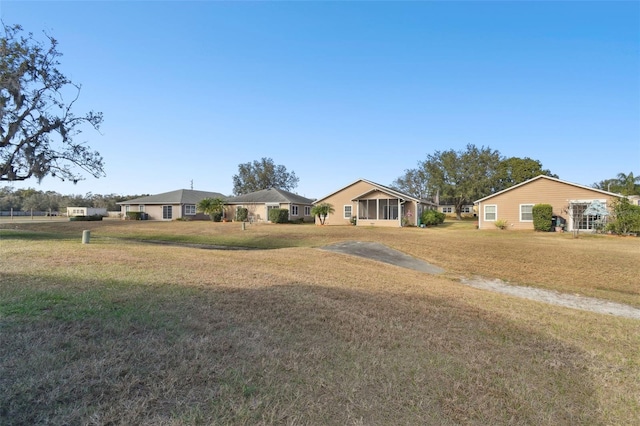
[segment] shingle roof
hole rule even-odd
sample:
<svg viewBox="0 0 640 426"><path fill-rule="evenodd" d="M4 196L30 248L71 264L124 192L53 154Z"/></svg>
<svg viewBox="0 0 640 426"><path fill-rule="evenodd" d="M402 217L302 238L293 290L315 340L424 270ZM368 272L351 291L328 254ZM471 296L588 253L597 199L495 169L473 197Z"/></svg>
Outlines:
<svg viewBox="0 0 640 426"><path fill-rule="evenodd" d="M328 198L333 195L357 183L362 181L368 183L374 187L363 194L359 194L359 195L353 199L355 200L360 197L366 196L377 188L377 189L397 197L412 200L424 204L437 205L430 201L424 199L420 199L402 191L364 179L359 179L354 182L341 188L338 190L315 201L314 203L316 204L323 200Z"/></svg>
<svg viewBox="0 0 640 426"><path fill-rule="evenodd" d="M226 203L233 204L240 204L247 203L245 204L280 203L287 203L312 205L313 200L278 188L270 188L234 197L230 197L225 200Z"/></svg>
<svg viewBox="0 0 640 426"><path fill-rule="evenodd" d="M550 177L545 175L538 175L538 176L505 189L480 199L474 201L474 204L477 204L491 198L503 193L513 190L519 187L540 179L545 179L561 183L572 186L597 192L611 196L619 197L623 197L623 195L610 192L591 187L586 186L561 180L557 178Z"/></svg>
<svg viewBox="0 0 640 426"><path fill-rule="evenodd" d="M182 189L174 191L147 196L116 203L119 204L185 204L196 204L204 198L220 198L224 200L228 197L224 195L216 192L212 192L193 190Z"/></svg>

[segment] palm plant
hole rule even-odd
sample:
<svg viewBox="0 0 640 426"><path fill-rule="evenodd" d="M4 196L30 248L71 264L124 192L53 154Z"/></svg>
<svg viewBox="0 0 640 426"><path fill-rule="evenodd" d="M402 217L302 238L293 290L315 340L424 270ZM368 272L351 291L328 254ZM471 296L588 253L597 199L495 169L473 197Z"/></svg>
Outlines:
<svg viewBox="0 0 640 426"><path fill-rule="evenodd" d="M312 215L317 216L319 219L321 225L324 225L327 216L335 211L332 205L328 203L320 203L320 204L313 206L311 210Z"/></svg>
<svg viewBox="0 0 640 426"><path fill-rule="evenodd" d="M200 201L197 205L197 210L204 213L209 215L212 221L219 221L222 215L224 208L224 201L220 198L205 198Z"/></svg>

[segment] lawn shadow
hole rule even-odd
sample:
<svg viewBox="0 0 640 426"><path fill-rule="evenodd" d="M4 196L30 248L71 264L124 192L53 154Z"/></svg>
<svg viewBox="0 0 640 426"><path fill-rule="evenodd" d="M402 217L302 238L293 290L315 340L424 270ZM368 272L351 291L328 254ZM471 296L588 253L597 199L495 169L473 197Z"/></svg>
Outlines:
<svg viewBox="0 0 640 426"><path fill-rule="evenodd" d="M357 418L364 424L458 424L462 423L505 424L600 424L599 405L587 365L589 356L573 346L493 313L452 299L425 295L380 293L291 282L275 286L252 288L133 284L125 281L53 282L46 286L39 277L4 274L0 286L0 369L6 373L0 383L0 423L160 423L178 419L207 423L250 423L287 418L309 424L346 424Z"/></svg>

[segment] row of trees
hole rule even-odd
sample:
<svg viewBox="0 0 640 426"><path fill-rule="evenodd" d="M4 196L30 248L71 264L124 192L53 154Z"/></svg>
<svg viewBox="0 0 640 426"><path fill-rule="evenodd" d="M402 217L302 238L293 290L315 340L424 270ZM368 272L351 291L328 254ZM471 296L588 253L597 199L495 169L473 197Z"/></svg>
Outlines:
<svg viewBox="0 0 640 426"><path fill-rule="evenodd" d="M121 209L116 203L130 199L141 197L148 194L136 195L124 195L110 194L104 195L88 193L84 195L65 195L52 191L41 191L30 188L28 189L15 189L7 186L5 187L0 187L0 211L8 211L13 209L15 211L62 211L71 206L76 207L86 207L105 208L109 211L113 211Z"/></svg>
<svg viewBox="0 0 640 426"><path fill-rule="evenodd" d="M640 175L635 177L633 172L628 173L630 174L620 173L614 178L603 180L592 185L593 187L598 189L630 196L628 195L640 195Z"/></svg>
<svg viewBox="0 0 640 426"><path fill-rule="evenodd" d="M486 147L478 148L470 143L465 150L436 151L428 155L424 161L420 161L416 168L405 170L404 174L393 182L391 186L419 198L430 199L437 203L442 201L455 206L456 216L460 219L463 206L484 197L541 175L558 178L558 176L543 168L541 162L530 158L504 157L496 150ZM640 195L640 177L630 172L629 174L621 173L615 178L605 180L593 185L595 188L625 195Z"/></svg>
<svg viewBox="0 0 640 426"><path fill-rule="evenodd" d="M507 188L542 174L552 177L559 177L543 167L541 163L537 160L515 157L505 158L499 152L488 147L479 148L469 143L465 150L456 151L454 150L440 151L430 154L413 169L405 170L404 175L398 178L392 183L392 187L419 198L430 199L437 203L443 200L455 206L456 216L460 219L463 206L493 193Z"/></svg>

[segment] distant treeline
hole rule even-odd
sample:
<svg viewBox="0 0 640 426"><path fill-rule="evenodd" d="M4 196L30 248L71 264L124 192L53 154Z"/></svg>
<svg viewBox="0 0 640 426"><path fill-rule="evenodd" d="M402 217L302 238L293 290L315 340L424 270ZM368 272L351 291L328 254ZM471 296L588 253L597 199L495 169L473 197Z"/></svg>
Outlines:
<svg viewBox="0 0 640 426"><path fill-rule="evenodd" d="M53 212L66 211L66 207L86 207L105 208L109 211L115 211L121 209L116 203L123 201L148 195L148 194L127 195L111 194L104 195L88 193L84 195L63 195L54 191L41 191L30 188L26 189L16 189L6 186L0 188L0 211L31 211L49 211Z"/></svg>

